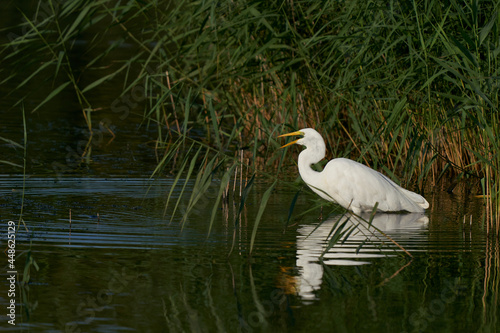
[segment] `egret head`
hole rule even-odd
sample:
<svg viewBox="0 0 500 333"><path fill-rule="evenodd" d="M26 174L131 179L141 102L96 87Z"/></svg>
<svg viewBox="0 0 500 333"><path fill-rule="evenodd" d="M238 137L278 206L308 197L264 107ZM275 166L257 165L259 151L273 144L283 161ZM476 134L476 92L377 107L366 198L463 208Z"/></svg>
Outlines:
<svg viewBox="0 0 500 333"><path fill-rule="evenodd" d="M296 143L300 145L303 145L307 147L313 146L318 144L322 142L324 146L324 142L320 134L315 130L311 128L306 128L295 132L284 134L277 137L281 137L292 136L299 135L303 137L290 142L286 144L281 147L282 148L289 146Z"/></svg>

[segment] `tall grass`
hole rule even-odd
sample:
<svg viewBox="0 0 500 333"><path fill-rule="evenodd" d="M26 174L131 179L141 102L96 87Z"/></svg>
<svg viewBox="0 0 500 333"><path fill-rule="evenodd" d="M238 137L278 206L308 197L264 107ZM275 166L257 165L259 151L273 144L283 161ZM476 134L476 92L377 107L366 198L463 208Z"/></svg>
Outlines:
<svg viewBox="0 0 500 333"><path fill-rule="evenodd" d="M219 179L230 169L248 177L255 174L272 179L292 169L293 158L277 152L276 136L286 130L312 126L324 134L330 154L328 158L343 156L359 160L399 180L403 185L422 190L446 182L449 188L464 181L484 196L488 232L498 235L500 229L498 132L500 27L500 4L496 1L293 1L146 1L140 2L72 0L39 5L37 13L23 13L24 21L17 27L2 30L9 38L0 52L3 64L1 85L12 84L14 92L46 82L52 86L52 91L31 110L41 112L50 100L63 91L73 90L81 106L82 115L91 131L95 126L95 114L106 105L93 105L91 96L98 88L120 80L126 96L140 83L144 83L147 98L142 105L145 119L158 125L158 149L165 154L156 172L173 165L176 179L192 178L202 186L205 173L217 170ZM77 65L72 52L82 40L87 44L85 54L88 59L84 66ZM128 59L117 59L116 52L124 43L132 44L136 50ZM84 80L86 72L98 77L90 83ZM192 197L189 206L194 207L197 199ZM187 164L186 156L195 160Z"/></svg>

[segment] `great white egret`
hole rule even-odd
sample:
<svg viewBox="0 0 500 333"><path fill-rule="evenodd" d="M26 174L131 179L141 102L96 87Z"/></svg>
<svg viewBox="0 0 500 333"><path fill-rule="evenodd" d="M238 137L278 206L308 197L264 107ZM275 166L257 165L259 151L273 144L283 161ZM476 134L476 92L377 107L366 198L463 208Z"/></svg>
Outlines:
<svg viewBox="0 0 500 333"><path fill-rule="evenodd" d="M312 169L311 165L320 162L325 156L326 147L324 140L316 130L307 128L294 132L278 136L281 137L299 135L303 137L281 146L281 149L296 143L307 147L298 156L298 169L303 180L313 191L326 200L335 202L357 214L371 211L378 202L377 211L390 212L406 211L411 212L423 212L429 205L425 198L418 194L404 189L382 174L364 165L352 160L344 158L336 158L327 163L323 170L319 172Z"/></svg>

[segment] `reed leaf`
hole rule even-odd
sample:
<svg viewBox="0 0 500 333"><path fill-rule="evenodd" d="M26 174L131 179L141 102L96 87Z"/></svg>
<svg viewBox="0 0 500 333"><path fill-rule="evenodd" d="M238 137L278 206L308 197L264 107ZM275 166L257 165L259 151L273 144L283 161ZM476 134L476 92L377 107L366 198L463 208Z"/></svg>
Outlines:
<svg viewBox="0 0 500 333"><path fill-rule="evenodd" d="M209 237L214 224L217 213L219 209L219 205L225 191L229 183L231 175L233 174L234 170L237 165L233 163L232 167L227 170L221 178L219 190L215 200L210 219L209 224L207 235L207 239Z"/></svg>
<svg viewBox="0 0 500 333"><path fill-rule="evenodd" d="M259 206L259 209L257 213L252 231L250 243L250 247L249 252L251 256L253 248L254 245L257 232L260 221L267 206L267 203L272 192L277 182L276 180L264 193L262 196L261 202Z"/></svg>
<svg viewBox="0 0 500 333"><path fill-rule="evenodd" d="M68 81L60 85L56 88L41 102L31 111L34 112L41 108L42 106L48 102L53 98L56 96L64 89L69 85L71 84L71 81Z"/></svg>

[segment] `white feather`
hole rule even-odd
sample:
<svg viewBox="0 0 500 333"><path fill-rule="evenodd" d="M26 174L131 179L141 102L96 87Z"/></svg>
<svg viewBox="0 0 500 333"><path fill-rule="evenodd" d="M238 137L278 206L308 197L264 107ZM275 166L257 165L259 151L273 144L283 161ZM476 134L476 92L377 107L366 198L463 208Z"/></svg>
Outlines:
<svg viewBox="0 0 500 333"><path fill-rule="evenodd" d="M320 173L311 168L311 164L316 164L324 158L326 149L324 141L320 134L315 129L307 128L284 136L300 134L304 137L293 142L307 147L299 154L298 163L299 173L306 184L315 192L323 198L330 201L334 201L344 207L358 214L362 212L371 211L377 202L378 204L377 211L390 212L404 211L413 212L423 212L429 205L425 198L418 194L407 190L401 187L384 175L366 166L355 161L343 158L337 158L330 161Z"/></svg>

